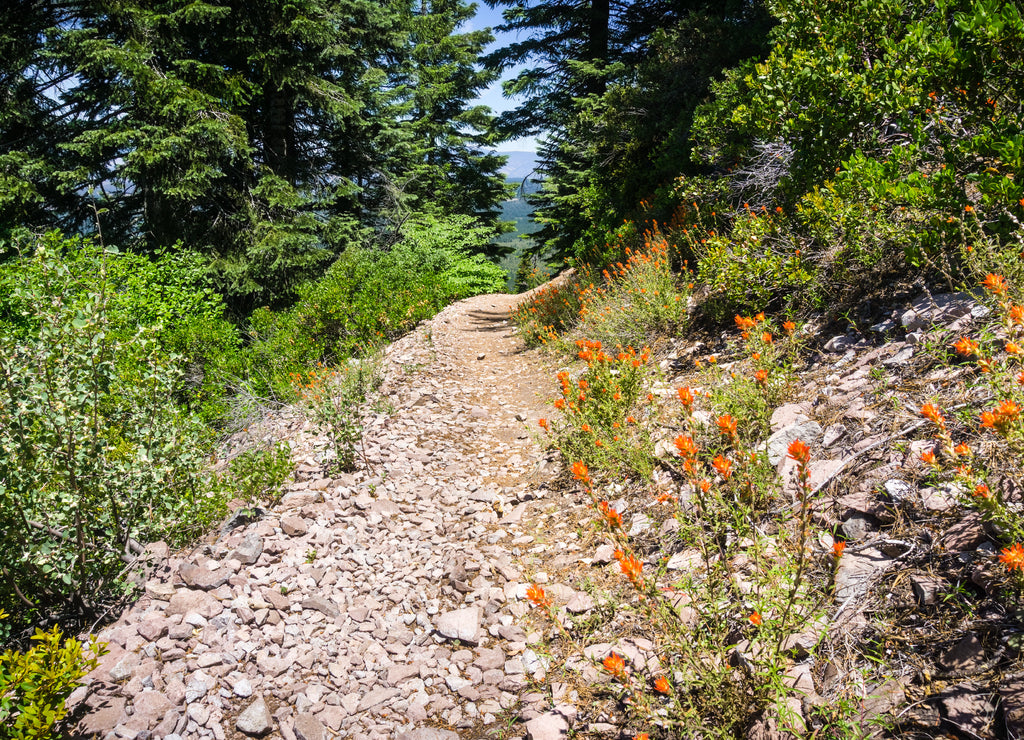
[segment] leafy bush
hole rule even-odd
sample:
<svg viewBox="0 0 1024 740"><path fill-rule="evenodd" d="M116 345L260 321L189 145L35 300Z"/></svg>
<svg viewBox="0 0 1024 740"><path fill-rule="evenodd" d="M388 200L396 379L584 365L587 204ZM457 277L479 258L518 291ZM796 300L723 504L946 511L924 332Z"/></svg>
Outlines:
<svg viewBox="0 0 1024 740"><path fill-rule="evenodd" d="M252 348L251 366L267 370L267 383L283 396L289 396L290 374L304 371L319 362L328 366L350 356L365 355L382 342L401 335L451 302L476 294L503 290L506 277L498 267L472 251L486 245L492 231L472 224L472 218L458 216L442 220L424 217L410 225L404 238L386 251L360 248L347 249L320 280L305 284L298 290L299 298L294 307L276 314L265 308L255 312L251 319Z"/></svg>
<svg viewBox="0 0 1024 740"><path fill-rule="evenodd" d="M329 440L333 459L327 466L329 470L341 472L354 470L356 462L356 444L361 442L363 429L361 423L360 404L382 381L379 356L371 359L353 360L333 370L319 368L292 376L292 382L305 412Z"/></svg>
<svg viewBox="0 0 1024 740"><path fill-rule="evenodd" d="M290 445L283 441L267 447L246 450L229 462L227 474L215 477L213 486L227 497L240 498L253 508L260 503L274 503L278 498L282 487L294 471Z"/></svg>
<svg viewBox="0 0 1024 740"><path fill-rule="evenodd" d="M22 652L8 650L0 654L0 740L40 740L51 737L51 728L66 715L65 701L82 677L97 665L99 657L107 651L93 636L87 651L76 639L63 640L59 629L55 627L47 633L38 629L32 638L35 643L29 650ZM8 616L0 609L0 620Z"/></svg>
<svg viewBox="0 0 1024 740"><path fill-rule="evenodd" d="M209 444L202 425L173 400L184 384L178 358L160 347L159 329L138 325L129 331L110 305L116 292L108 267L117 258L80 241L50 237L37 244L34 254L4 273L4 321L0 325L0 514L0 548L4 553L0 606L20 610L70 604L87 612L94 596L113 583L123 563L146 542L165 537L178 542L198 532L224 513L222 497L209 495L203 477Z"/></svg>

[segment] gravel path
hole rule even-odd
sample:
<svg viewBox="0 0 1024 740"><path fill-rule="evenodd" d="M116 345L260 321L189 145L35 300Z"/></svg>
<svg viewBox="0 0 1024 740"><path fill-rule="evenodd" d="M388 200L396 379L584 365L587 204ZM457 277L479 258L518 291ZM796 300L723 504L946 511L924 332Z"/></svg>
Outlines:
<svg viewBox="0 0 1024 740"><path fill-rule="evenodd" d="M554 391L551 373L512 334L507 311L522 296L480 296L454 305L387 349L379 413L367 411L364 444L369 468L340 478L322 478L318 456L323 444L294 412L283 412L249 434L259 439L289 439L297 462L297 478L278 505L256 522L229 531L188 553L168 554L159 546L151 548L158 560L141 598L117 622L99 633L112 650L71 699L78 706L79 730L88 736L136 739L276 737L316 740L333 737L430 739L487 737L500 721L542 715L546 706L527 691L529 674L543 675L543 666L516 620L525 612L525 579L519 554L539 547L519 526L536 502L536 487L557 473L557 463L530 438Z"/></svg>

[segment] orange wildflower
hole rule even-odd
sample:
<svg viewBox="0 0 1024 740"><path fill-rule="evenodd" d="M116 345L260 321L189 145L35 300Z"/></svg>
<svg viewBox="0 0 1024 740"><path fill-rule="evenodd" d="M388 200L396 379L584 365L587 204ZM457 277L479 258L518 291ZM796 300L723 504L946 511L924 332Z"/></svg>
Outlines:
<svg viewBox="0 0 1024 740"><path fill-rule="evenodd" d="M677 390L677 394L681 403L685 407L690 407L695 399L692 390L688 387L684 387Z"/></svg>
<svg viewBox="0 0 1024 740"><path fill-rule="evenodd" d="M717 418L717 424L721 433L725 436L731 437L735 435L737 431L737 421L730 415L726 414Z"/></svg>
<svg viewBox="0 0 1024 740"><path fill-rule="evenodd" d="M761 337L762 341L769 344L773 342L773 335L769 332L763 332Z"/></svg>
<svg viewBox="0 0 1024 740"><path fill-rule="evenodd" d="M1017 403L1010 399L1004 399L999 405L996 411L1001 417L1009 422L1015 421L1020 416L1021 410L1020 406Z"/></svg>
<svg viewBox="0 0 1024 740"><path fill-rule="evenodd" d="M763 619L759 612L755 611L748 616L748 620L755 626L761 626L763 623Z"/></svg>
<svg viewBox="0 0 1024 740"><path fill-rule="evenodd" d="M1012 325L1024 326L1024 306L1016 305L1012 305L1009 310L1009 318Z"/></svg>
<svg viewBox="0 0 1024 740"><path fill-rule="evenodd" d="M783 323L783 329L786 333L791 335L796 329L796 324L791 321L787 321Z"/></svg>
<svg viewBox="0 0 1024 740"><path fill-rule="evenodd" d="M665 676L659 676L654 683L654 689L660 693L667 695L671 693L671 686L668 680Z"/></svg>
<svg viewBox="0 0 1024 740"><path fill-rule="evenodd" d="M539 426L543 429L546 430L548 429L548 424L546 419L541 417L538 421Z"/></svg>
<svg viewBox="0 0 1024 740"><path fill-rule="evenodd" d="M527 599L533 604L538 607L549 607L553 603L551 598L547 596L543 588L535 584L531 584L527 590Z"/></svg>
<svg viewBox="0 0 1024 740"><path fill-rule="evenodd" d="M927 465L933 466L937 464L936 459L934 452L929 450L922 453L920 457L921 461Z"/></svg>
<svg viewBox="0 0 1024 740"><path fill-rule="evenodd" d="M809 447L799 439L796 439L788 445L787 452L788 456L799 463L804 465L809 461L810 453Z"/></svg>
<svg viewBox="0 0 1024 740"><path fill-rule="evenodd" d="M756 325L756 321L752 318L736 315L734 320L739 329L743 330L747 330L754 327Z"/></svg>
<svg viewBox="0 0 1024 740"><path fill-rule="evenodd" d="M1014 342L1010 341L1005 344L1004 349L1006 353L1013 355L1018 355L1022 353L1022 348Z"/></svg>
<svg viewBox="0 0 1024 740"><path fill-rule="evenodd" d="M846 545L846 541L842 540L834 540L832 548L833 557L837 560L841 557L845 549Z"/></svg>
<svg viewBox="0 0 1024 740"><path fill-rule="evenodd" d="M631 555L620 559L620 567L622 571L632 583L639 584L642 576L643 563L634 556Z"/></svg>
<svg viewBox="0 0 1024 740"><path fill-rule="evenodd" d="M572 464L571 469L575 480L579 480L585 482L589 482L589 473L586 464L581 461L577 461Z"/></svg>
<svg viewBox="0 0 1024 740"><path fill-rule="evenodd" d="M563 410L565 407L565 399L560 398L554 401L554 405L556 409Z"/></svg>
<svg viewBox="0 0 1024 740"><path fill-rule="evenodd" d="M961 337L958 341L954 343L953 347L956 352L964 356L970 356L977 353L979 346L977 342L966 337Z"/></svg>
<svg viewBox="0 0 1024 740"><path fill-rule="evenodd" d="M728 479L731 474L731 468L732 464L730 460L720 455L713 460L712 465L724 479Z"/></svg>
<svg viewBox="0 0 1024 740"><path fill-rule="evenodd" d="M984 499L988 499L991 495L990 489L987 485L983 484L978 484L975 488L973 492L973 497Z"/></svg>
<svg viewBox="0 0 1024 740"><path fill-rule="evenodd" d="M674 441L674 443L680 455L685 458L695 458L698 453L698 449L690 436L679 435Z"/></svg>
<svg viewBox="0 0 1024 740"><path fill-rule="evenodd" d="M1018 569L1024 572L1024 547L1020 543L1016 543L1008 548L1003 548L999 558L1002 563L1006 565L1007 569L1011 571Z"/></svg>
<svg viewBox="0 0 1024 740"><path fill-rule="evenodd" d="M954 447L954 452L957 456L966 457L971 456L971 451L969 446L964 443L960 443Z"/></svg>
<svg viewBox="0 0 1024 740"><path fill-rule="evenodd" d="M755 371L754 378L757 383L761 385L765 385L767 381L768 375L767 370L763 369Z"/></svg>
<svg viewBox="0 0 1024 740"><path fill-rule="evenodd" d="M611 507L607 501L602 501L597 505L605 520L611 528L622 528L623 522L621 515L618 511Z"/></svg>
<svg viewBox="0 0 1024 740"><path fill-rule="evenodd" d="M702 493L708 493L711 487L711 483L708 479L703 479L698 482L698 486Z"/></svg>
<svg viewBox="0 0 1024 740"><path fill-rule="evenodd" d="M644 733L640 733L634 736L633 740L649 740L649 734L645 732Z"/></svg>
<svg viewBox="0 0 1024 740"><path fill-rule="evenodd" d="M920 412L924 417L932 422L942 429L945 429L945 421L938 407L930 403L926 403L921 408Z"/></svg>
<svg viewBox="0 0 1024 740"><path fill-rule="evenodd" d="M714 364L717 363L717 359L715 355L712 355L707 358L707 360L710 364Z"/></svg>
<svg viewBox="0 0 1024 740"><path fill-rule="evenodd" d="M1006 295L1008 289L1004 277L1000 275L989 273L982 282L983 287L999 297Z"/></svg>
<svg viewBox="0 0 1024 740"><path fill-rule="evenodd" d="M616 653L612 652L609 656L604 659L602 663L603 667L611 674L616 677L625 677L625 663L623 658Z"/></svg>

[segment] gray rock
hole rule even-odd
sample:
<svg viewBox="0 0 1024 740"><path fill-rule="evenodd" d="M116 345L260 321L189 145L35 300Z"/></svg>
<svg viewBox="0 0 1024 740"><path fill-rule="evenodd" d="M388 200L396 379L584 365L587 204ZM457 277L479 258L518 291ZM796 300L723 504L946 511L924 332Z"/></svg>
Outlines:
<svg viewBox="0 0 1024 740"><path fill-rule="evenodd" d="M307 712L298 714L295 719L293 729L295 736L297 740L324 740L325 736L324 724L312 714Z"/></svg>
<svg viewBox="0 0 1024 740"><path fill-rule="evenodd" d="M179 573L185 584L191 588L207 591L218 588L226 583L231 573L227 568L219 568L215 570L199 565L188 563L181 566Z"/></svg>
<svg viewBox="0 0 1024 740"><path fill-rule="evenodd" d="M856 541L865 540L868 534L876 529L871 520L867 516L857 513L842 523L841 528L843 534L847 540Z"/></svg>
<svg viewBox="0 0 1024 740"><path fill-rule="evenodd" d="M474 645L479 642L481 615L480 608L475 606L441 614L437 619L435 626L437 632L447 639L460 641Z"/></svg>
<svg viewBox="0 0 1024 740"><path fill-rule="evenodd" d="M304 519L293 516L286 516L281 519L281 527L283 532L289 536L301 536L308 533L309 525Z"/></svg>
<svg viewBox="0 0 1024 740"><path fill-rule="evenodd" d="M825 351L829 352L840 353L845 352L857 344L857 338L844 335L839 335L828 340L824 346Z"/></svg>
<svg viewBox="0 0 1024 740"><path fill-rule="evenodd" d="M577 614L587 612L594 608L595 604L594 598L585 592L576 592L568 601L565 608L571 613Z"/></svg>
<svg viewBox="0 0 1024 740"><path fill-rule="evenodd" d="M964 552L974 549L987 540L983 525L983 520L981 514L975 510L966 514L943 534L941 541L943 548L950 552Z"/></svg>
<svg viewBox="0 0 1024 740"><path fill-rule="evenodd" d="M356 711L361 713L376 707L400 693L397 689L377 687L372 690L360 698Z"/></svg>
<svg viewBox="0 0 1024 740"><path fill-rule="evenodd" d="M146 689L132 698L133 709L133 717L138 717L148 727L153 727L161 721L166 713L172 709L172 704L165 695L157 691Z"/></svg>
<svg viewBox="0 0 1024 740"><path fill-rule="evenodd" d="M947 324L963 316L969 315L977 304L973 297L966 293L949 293L933 295L934 302L925 294L918 296L912 303L911 308L901 315L901 325L910 332L927 329L936 324Z"/></svg>
<svg viewBox="0 0 1024 740"><path fill-rule="evenodd" d="M907 345L897 351L894 355L883 360L882 365L892 367L903 365L909 362L912 358L914 354L914 350L913 346Z"/></svg>
<svg viewBox="0 0 1024 740"><path fill-rule="evenodd" d="M178 589L170 599L164 613L169 616L179 614L184 615L193 612L207 619L220 615L224 608L220 601L205 591L186 589Z"/></svg>
<svg viewBox="0 0 1024 740"><path fill-rule="evenodd" d="M875 548L868 548L857 552L845 552L839 561L834 580L836 600L841 603L852 598L857 598L864 595L876 578L893 565L894 561Z"/></svg>
<svg viewBox="0 0 1024 740"><path fill-rule="evenodd" d="M773 412L770 421L770 428L774 432L792 425L808 421L810 412L810 405L803 403L792 403L779 406Z"/></svg>
<svg viewBox="0 0 1024 740"><path fill-rule="evenodd" d="M456 732L437 728L423 727L425 728L418 728L409 732L399 734L397 740L458 740L459 736Z"/></svg>
<svg viewBox="0 0 1024 740"><path fill-rule="evenodd" d="M236 721L236 726L239 731L251 736L262 736L270 732L273 727L273 720L262 696L260 696L246 709L239 715Z"/></svg>
<svg viewBox="0 0 1024 740"><path fill-rule="evenodd" d="M318 611L330 617L338 617L341 611L331 602L323 596L313 596L303 600L301 603L302 609L310 609Z"/></svg>
<svg viewBox="0 0 1024 740"><path fill-rule="evenodd" d="M235 559L244 565L251 565L256 563L259 559L263 551L263 538L253 533L249 533L231 554L230 557Z"/></svg>
<svg viewBox="0 0 1024 740"><path fill-rule="evenodd" d="M799 439L810 447L817 441L822 432L822 427L815 421L806 421L793 424L772 434L767 443L768 458L771 465L776 466L786 457L788 447L793 441Z"/></svg>
<svg viewBox="0 0 1024 740"><path fill-rule="evenodd" d="M1001 705L1006 726L1006 733L1008 738L1019 738L1024 737L1024 676L1018 675L1011 678L1006 678L1000 683L999 690L1001 701Z"/></svg>
<svg viewBox="0 0 1024 740"><path fill-rule="evenodd" d="M639 513L634 515L631 522L631 527L628 533L630 537L636 537L648 531L652 525L652 520L645 514Z"/></svg>
<svg viewBox="0 0 1024 740"><path fill-rule="evenodd" d="M957 672L966 675L972 675L981 670L986 661L985 651L975 632L968 632L951 648L943 654L940 659L941 665L948 670Z"/></svg>
<svg viewBox="0 0 1024 740"><path fill-rule="evenodd" d="M994 726L996 707L989 693L972 693L972 686L965 685L955 687L941 700L946 720L959 730L961 734L970 737L991 737L990 728Z"/></svg>
<svg viewBox="0 0 1024 740"><path fill-rule="evenodd" d="M552 711L540 715L526 722L525 727L529 740L557 740L568 737L569 726L566 720L561 714Z"/></svg>

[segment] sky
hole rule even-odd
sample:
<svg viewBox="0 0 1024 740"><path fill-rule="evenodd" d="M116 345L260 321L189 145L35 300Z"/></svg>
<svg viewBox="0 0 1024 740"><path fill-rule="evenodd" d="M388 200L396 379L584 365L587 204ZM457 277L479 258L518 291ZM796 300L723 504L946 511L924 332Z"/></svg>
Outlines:
<svg viewBox="0 0 1024 740"><path fill-rule="evenodd" d="M515 107L518 101L503 98L500 83L515 76L517 69L506 70L500 79L482 93L477 103L489 106L496 113L500 113ZM464 30L469 31L488 27L493 28L502 22L501 14L502 7L491 9L483 0L478 0L477 5L477 16L465 24ZM535 152L537 148L536 137L525 137L500 144L496 148L498 152L525 151ZM489 52L517 39L517 34L493 32L497 39L485 51Z"/></svg>

